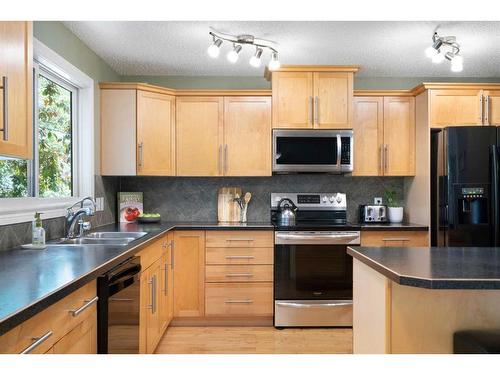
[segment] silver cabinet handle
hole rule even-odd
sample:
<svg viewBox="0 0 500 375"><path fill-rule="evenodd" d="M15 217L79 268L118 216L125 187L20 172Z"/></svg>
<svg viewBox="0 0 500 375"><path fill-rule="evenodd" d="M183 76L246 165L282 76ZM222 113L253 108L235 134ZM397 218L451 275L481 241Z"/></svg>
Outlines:
<svg viewBox="0 0 500 375"><path fill-rule="evenodd" d="M223 173L222 169L223 167L223 156L222 145L219 145L219 152L218 169L219 175L222 175Z"/></svg>
<svg viewBox="0 0 500 375"><path fill-rule="evenodd" d="M152 304L148 305L149 310L150 308L153 315L156 311L156 275L153 275L148 283L149 284L151 285L151 303Z"/></svg>
<svg viewBox="0 0 500 375"><path fill-rule="evenodd" d="M167 296L168 292L168 262L165 263L164 274L164 279L165 277L164 286L164 295Z"/></svg>
<svg viewBox="0 0 500 375"><path fill-rule="evenodd" d="M226 274L226 277L251 277L255 276L251 273L234 273L230 274Z"/></svg>
<svg viewBox="0 0 500 375"><path fill-rule="evenodd" d="M314 99L315 106L314 111L315 120L314 120L316 125L319 125L319 97L316 96Z"/></svg>
<svg viewBox="0 0 500 375"><path fill-rule="evenodd" d="M489 105L489 96L486 96L485 99L485 103L484 105L486 109L485 114L485 125L491 125L490 123L489 114L490 110Z"/></svg>
<svg viewBox="0 0 500 375"><path fill-rule="evenodd" d="M173 270L174 266L174 258L175 260L174 253L174 240L172 240L170 241L171 253L171 267Z"/></svg>
<svg viewBox="0 0 500 375"><path fill-rule="evenodd" d="M75 310L71 310L69 311L73 317L75 317L82 313L85 310L98 301L98 295L90 300L85 300L86 303L82 306L79 308Z"/></svg>
<svg viewBox="0 0 500 375"><path fill-rule="evenodd" d="M313 124L314 124L314 120L313 115L314 117L313 110L313 98L311 95L309 98L309 115L310 123Z"/></svg>
<svg viewBox="0 0 500 375"><path fill-rule="evenodd" d="M109 298L108 301L115 302L133 302L134 300L130 298Z"/></svg>
<svg viewBox="0 0 500 375"><path fill-rule="evenodd" d="M230 238L225 240L228 242L233 242L237 241L248 242L252 242L255 240L251 238Z"/></svg>
<svg viewBox="0 0 500 375"><path fill-rule="evenodd" d="M383 173L385 172L384 159L384 148L381 144L380 149L380 164L381 172Z"/></svg>
<svg viewBox="0 0 500 375"><path fill-rule="evenodd" d="M140 142L138 146L138 151L139 155L138 156L138 164L139 168L142 168L143 166L143 142Z"/></svg>
<svg viewBox="0 0 500 375"><path fill-rule="evenodd" d="M224 258L229 259L254 259L254 256L227 256Z"/></svg>
<svg viewBox="0 0 500 375"><path fill-rule="evenodd" d="M52 331L48 331L48 332L41 336L32 338L34 341L33 343L19 353L20 354L28 354L37 347L48 339L53 333Z"/></svg>
<svg viewBox="0 0 500 375"><path fill-rule="evenodd" d="M242 300L226 300L225 303L228 304L252 304L253 302L253 300L249 299L246 299Z"/></svg>
<svg viewBox="0 0 500 375"><path fill-rule="evenodd" d="M480 124L484 124L484 117L483 100L483 95L480 95L479 105L480 107L480 115L478 121L479 119Z"/></svg>
<svg viewBox="0 0 500 375"><path fill-rule="evenodd" d="M383 241L391 242L396 241L410 241L410 239L408 238L399 238L393 237L395 238L383 238Z"/></svg>
<svg viewBox="0 0 500 375"><path fill-rule="evenodd" d="M227 143L224 147L224 175L227 175L228 167L228 147Z"/></svg>
<svg viewBox="0 0 500 375"><path fill-rule="evenodd" d="M384 170L386 174L388 171L389 166L388 151L388 144L384 145Z"/></svg>
<svg viewBox="0 0 500 375"><path fill-rule="evenodd" d="M6 141L8 140L8 77L3 75L2 79L3 101L3 127L0 131L4 132L3 133L3 140Z"/></svg>

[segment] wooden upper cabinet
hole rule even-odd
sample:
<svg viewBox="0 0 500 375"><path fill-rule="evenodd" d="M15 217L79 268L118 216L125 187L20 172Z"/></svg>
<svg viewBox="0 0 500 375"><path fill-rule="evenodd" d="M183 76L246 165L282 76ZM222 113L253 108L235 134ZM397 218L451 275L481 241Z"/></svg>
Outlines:
<svg viewBox="0 0 500 375"><path fill-rule="evenodd" d="M464 89L456 90L444 89L442 90L431 90L430 95L430 126L434 128L441 128L447 126L483 125L483 103L482 90L478 89Z"/></svg>
<svg viewBox="0 0 500 375"><path fill-rule="evenodd" d="M0 22L0 155L26 159L30 159L32 155L32 145L33 129L32 106L33 89L32 22L7 22Z"/></svg>
<svg viewBox="0 0 500 375"><path fill-rule="evenodd" d="M205 298L204 286L205 260L205 232L201 231L182 231L174 233L174 245L172 254L172 258L174 274L174 317L203 317L205 314L204 302Z"/></svg>
<svg viewBox="0 0 500 375"><path fill-rule="evenodd" d="M415 97L384 97L384 176L409 176L415 174Z"/></svg>
<svg viewBox="0 0 500 375"><path fill-rule="evenodd" d="M175 125L175 97L168 95L143 91L137 91L137 175L149 175L168 176L175 175L175 165L174 161L175 155L174 149Z"/></svg>
<svg viewBox="0 0 500 375"><path fill-rule="evenodd" d="M271 168L271 97L225 97L224 102L224 175L229 176L268 176L272 175Z"/></svg>
<svg viewBox="0 0 500 375"><path fill-rule="evenodd" d="M488 90L483 92L484 100L484 121L485 125L489 125L500 126L500 90Z"/></svg>
<svg viewBox="0 0 500 375"><path fill-rule="evenodd" d="M312 128L313 124L313 73L309 72L275 72L272 77L273 118L273 128Z"/></svg>
<svg viewBox="0 0 500 375"><path fill-rule="evenodd" d="M376 176L383 175L382 165L383 137L384 120L383 113L384 100L383 97L355 97L353 102L354 104L354 118L353 122L354 142L354 162L353 175L358 176Z"/></svg>
<svg viewBox="0 0 500 375"><path fill-rule="evenodd" d="M345 129L351 128L353 89L353 74L344 72L319 72L313 74L314 100L314 111L313 127L320 129Z"/></svg>
<svg viewBox="0 0 500 375"><path fill-rule="evenodd" d="M223 152L222 148L223 136L223 113L224 99L221 97L178 97L176 108L176 148L177 154L176 158L177 166L176 168L178 176L219 176L223 174L222 165Z"/></svg>

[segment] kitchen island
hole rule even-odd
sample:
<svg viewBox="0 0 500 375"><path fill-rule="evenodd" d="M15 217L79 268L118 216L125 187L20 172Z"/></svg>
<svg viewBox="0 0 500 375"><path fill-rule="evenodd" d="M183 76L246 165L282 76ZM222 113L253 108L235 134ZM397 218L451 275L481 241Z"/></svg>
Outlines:
<svg viewBox="0 0 500 375"><path fill-rule="evenodd" d="M453 332L466 329L500 329L500 248L481 248L477 247L463 248L413 248L349 247L348 252L353 258L353 352L358 354L367 353L453 353Z"/></svg>

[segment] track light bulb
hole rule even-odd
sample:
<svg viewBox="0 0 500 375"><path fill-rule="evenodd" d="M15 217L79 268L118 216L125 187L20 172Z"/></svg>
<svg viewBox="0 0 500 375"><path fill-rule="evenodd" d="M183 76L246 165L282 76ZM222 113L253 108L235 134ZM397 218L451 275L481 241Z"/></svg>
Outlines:
<svg viewBox="0 0 500 375"><path fill-rule="evenodd" d="M279 69L281 65L278 58L278 53L276 52L272 52L272 56L268 66L269 70L271 70L271 71Z"/></svg>
<svg viewBox="0 0 500 375"><path fill-rule="evenodd" d="M222 43L222 40L220 39L215 39L214 37L214 40L213 44L208 47L207 51L208 55L212 58L216 58L219 56L220 52L220 47Z"/></svg>
<svg viewBox="0 0 500 375"><path fill-rule="evenodd" d="M431 58L432 58L439 52L431 46L430 45L427 49L426 47L425 53L426 57Z"/></svg>
<svg viewBox="0 0 500 375"><path fill-rule="evenodd" d="M251 66L252 66L256 68L260 67L261 63L261 56L263 51L262 48L257 48L255 54L251 57L249 62Z"/></svg>
<svg viewBox="0 0 500 375"><path fill-rule="evenodd" d="M236 63L238 60L239 56L239 52L240 52L242 48L241 45L235 45L233 49L227 55L227 60L232 63Z"/></svg>
<svg viewBox="0 0 500 375"><path fill-rule="evenodd" d="M451 71L456 72L461 72L463 69L463 57L459 55L455 55L451 61Z"/></svg>

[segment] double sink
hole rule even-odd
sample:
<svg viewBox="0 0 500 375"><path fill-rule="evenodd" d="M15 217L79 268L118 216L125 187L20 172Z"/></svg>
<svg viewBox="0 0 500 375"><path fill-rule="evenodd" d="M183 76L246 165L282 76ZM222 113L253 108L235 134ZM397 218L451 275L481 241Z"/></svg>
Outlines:
<svg viewBox="0 0 500 375"><path fill-rule="evenodd" d="M148 232L94 232L89 234L82 237L77 238L65 239L60 240L52 245L69 245L102 246L125 246L129 244L129 243L146 235Z"/></svg>

